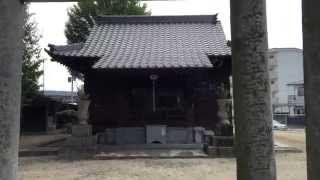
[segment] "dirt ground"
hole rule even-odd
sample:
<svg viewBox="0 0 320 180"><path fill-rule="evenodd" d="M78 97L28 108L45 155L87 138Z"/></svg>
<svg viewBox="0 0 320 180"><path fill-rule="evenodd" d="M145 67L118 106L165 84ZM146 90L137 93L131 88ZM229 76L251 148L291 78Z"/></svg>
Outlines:
<svg viewBox="0 0 320 180"><path fill-rule="evenodd" d="M24 135L20 137L20 143L19 147L20 149L32 147L38 146L42 146L53 142L65 139L68 136L65 134L49 134L47 135Z"/></svg>
<svg viewBox="0 0 320 180"><path fill-rule="evenodd" d="M217 159L149 159L123 160L71 161L66 161L58 160L54 157L40 158L20 158L19 180L103 180L105 179L112 180L192 180L196 179L209 180L215 179L228 180L236 180L236 163L235 159L229 159L225 158ZM305 153L300 153L296 154L276 154L278 180L302 180L306 179L306 160ZM276 131L274 134L276 141L286 144L293 145L304 150L305 145L304 134L304 130L291 130L287 131Z"/></svg>
<svg viewBox="0 0 320 180"><path fill-rule="evenodd" d="M306 146L305 139L305 130L301 128L299 129L290 129L286 131L274 131L274 137L276 141L282 143L282 144L286 144L297 148L303 151L305 151Z"/></svg>

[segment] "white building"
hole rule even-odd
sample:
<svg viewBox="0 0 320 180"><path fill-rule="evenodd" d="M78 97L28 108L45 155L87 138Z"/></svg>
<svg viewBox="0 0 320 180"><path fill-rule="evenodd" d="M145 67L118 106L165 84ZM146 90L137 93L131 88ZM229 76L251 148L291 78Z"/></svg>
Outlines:
<svg viewBox="0 0 320 180"><path fill-rule="evenodd" d="M288 99L289 115L298 116L304 115L305 113L305 107L304 88L304 81L295 81L297 82L292 82L286 85L288 86L290 90L290 95L289 93Z"/></svg>
<svg viewBox="0 0 320 180"><path fill-rule="evenodd" d="M272 104L274 108L274 112L281 112L288 113L292 115L300 110L293 110L293 103L299 103L299 108L303 109L303 110L299 111L305 113L304 112L304 101L304 97L301 97L301 90L299 90L299 97L297 93L296 86L292 86L295 81L296 83L303 82L303 50L296 48L274 48L269 50L269 76L271 88L271 98ZM300 98L293 102L292 98ZM231 96L232 94L232 85L231 87ZM301 107L303 104L303 108ZM232 83L232 77L231 80Z"/></svg>
<svg viewBox="0 0 320 180"><path fill-rule="evenodd" d="M271 103L274 104L278 104L279 102L278 94L279 92L279 86L278 79L279 81L278 74L278 65L277 60L273 55L269 55L269 76L271 88Z"/></svg>
<svg viewBox="0 0 320 180"><path fill-rule="evenodd" d="M269 66L270 78L272 97L272 104L276 107L275 111L285 112L289 112L288 105L289 100L288 97L291 97L292 93L292 89L287 85L293 82L303 81L303 52L301 49L293 48L275 48L269 50Z"/></svg>

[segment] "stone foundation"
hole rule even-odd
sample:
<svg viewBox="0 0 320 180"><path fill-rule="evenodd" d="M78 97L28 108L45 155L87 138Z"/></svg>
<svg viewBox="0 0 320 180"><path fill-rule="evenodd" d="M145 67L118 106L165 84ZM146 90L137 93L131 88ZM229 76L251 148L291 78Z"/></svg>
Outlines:
<svg viewBox="0 0 320 180"><path fill-rule="evenodd" d="M92 126L90 125L86 125L81 124L77 125L72 125L72 136L77 137L84 137L91 136L92 134Z"/></svg>
<svg viewBox="0 0 320 180"><path fill-rule="evenodd" d="M205 150L209 157L216 158L225 157L223 158L231 157L229 158L235 157L234 152L234 148L232 147L218 147L210 146L205 149Z"/></svg>
<svg viewBox="0 0 320 180"><path fill-rule="evenodd" d="M91 147L96 145L97 143L97 137L95 136L80 137L76 137L73 136L69 137L68 137L65 143L65 146L68 147Z"/></svg>
<svg viewBox="0 0 320 180"><path fill-rule="evenodd" d="M168 127L164 125L151 125L153 126L139 127L134 127L126 128L128 127L116 128L109 128L105 130L105 132L98 134L98 144L114 145L133 144L201 144L205 143L205 129L201 127Z"/></svg>

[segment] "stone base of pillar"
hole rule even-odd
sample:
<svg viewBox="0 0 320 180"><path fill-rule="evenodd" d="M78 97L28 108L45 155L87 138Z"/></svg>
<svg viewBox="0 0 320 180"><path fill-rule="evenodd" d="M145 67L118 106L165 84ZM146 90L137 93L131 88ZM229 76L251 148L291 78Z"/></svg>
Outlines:
<svg viewBox="0 0 320 180"><path fill-rule="evenodd" d="M95 146L97 143L97 138L96 136L92 136L92 125L80 124L78 125L73 125L72 128L72 136L67 139L65 145L65 147L79 147L79 148L83 147L83 148Z"/></svg>
<svg viewBox="0 0 320 180"><path fill-rule="evenodd" d="M203 141L204 137L204 134L205 128L201 127L195 127L194 130L194 143L197 144L202 144L204 140Z"/></svg>
<svg viewBox="0 0 320 180"><path fill-rule="evenodd" d="M226 158L230 158L235 157L235 155L233 147L222 147L208 146L206 150L206 154L207 153L209 157L214 158L222 158L220 157Z"/></svg>
<svg viewBox="0 0 320 180"><path fill-rule="evenodd" d="M87 147L91 147L97 145L97 137L95 136L78 137L77 137L72 136L68 138L67 139L65 145L65 147L83 147L83 148Z"/></svg>
<svg viewBox="0 0 320 180"><path fill-rule="evenodd" d="M89 159L93 159L96 153L97 153L96 146L91 146L93 147L68 147L60 148L58 154L58 158L64 160L78 160Z"/></svg>
<svg viewBox="0 0 320 180"><path fill-rule="evenodd" d="M72 136L75 137L87 137L92 135L92 127L93 126L84 124L81 124L77 125L73 125L72 128Z"/></svg>

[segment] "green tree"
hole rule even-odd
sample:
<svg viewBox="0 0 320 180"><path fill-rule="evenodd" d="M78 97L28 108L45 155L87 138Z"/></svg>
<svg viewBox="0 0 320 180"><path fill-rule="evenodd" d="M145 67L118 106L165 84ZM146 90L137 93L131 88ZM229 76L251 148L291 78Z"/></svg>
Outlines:
<svg viewBox="0 0 320 180"><path fill-rule="evenodd" d="M23 54L22 77L22 103L24 104L31 100L38 92L40 86L38 82L39 77L44 73L39 69L41 65L44 60L41 56L41 48L39 44L40 38L41 40L41 35L38 33L37 24L34 19L32 19L33 14L29 12L27 6L26 10L26 14L24 28L24 36L23 40L24 48Z"/></svg>
<svg viewBox="0 0 320 180"><path fill-rule="evenodd" d="M94 17L101 15L147 15L151 13L146 11L146 7L147 8L145 4L141 5L139 0L79 0L81 1L68 10L69 21L66 24L65 35L68 40L68 43L77 43L84 42L89 34L89 30L94 24Z"/></svg>

